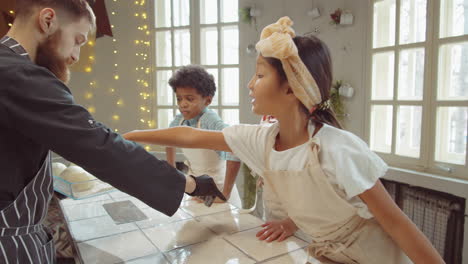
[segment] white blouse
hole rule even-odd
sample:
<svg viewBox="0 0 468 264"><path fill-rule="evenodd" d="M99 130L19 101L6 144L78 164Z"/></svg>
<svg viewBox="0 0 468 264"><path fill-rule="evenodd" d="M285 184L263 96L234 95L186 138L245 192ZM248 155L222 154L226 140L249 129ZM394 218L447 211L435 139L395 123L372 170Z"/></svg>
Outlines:
<svg viewBox="0 0 468 264"><path fill-rule="evenodd" d="M324 124L315 136L319 139L320 145L319 158L322 169L335 189L339 189L338 194L344 194L344 198L359 209L358 214L365 218L371 218L372 214L368 211L367 207L357 195L362 193L375 185L376 181L386 173L388 167L382 159L369 149L366 143L352 133ZM227 143L235 155L239 158L255 173L261 176L267 168L265 162L267 137L275 138L279 131L279 123L256 125L242 124L224 128L223 134ZM299 146L283 151L270 150L270 170L298 170L307 166L310 143L308 142ZM310 135L314 130L314 124L310 122L308 128Z"/></svg>

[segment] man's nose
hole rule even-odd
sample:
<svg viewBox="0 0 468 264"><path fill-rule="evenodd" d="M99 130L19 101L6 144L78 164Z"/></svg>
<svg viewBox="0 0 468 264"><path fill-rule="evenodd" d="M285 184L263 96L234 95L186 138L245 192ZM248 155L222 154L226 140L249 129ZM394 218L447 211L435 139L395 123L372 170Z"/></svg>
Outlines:
<svg viewBox="0 0 468 264"><path fill-rule="evenodd" d="M76 56L72 55L70 58L70 64L74 64L78 62L78 58Z"/></svg>
<svg viewBox="0 0 468 264"><path fill-rule="evenodd" d="M71 61L72 64L77 63L79 61L80 53L80 49L75 49L72 53L70 57Z"/></svg>

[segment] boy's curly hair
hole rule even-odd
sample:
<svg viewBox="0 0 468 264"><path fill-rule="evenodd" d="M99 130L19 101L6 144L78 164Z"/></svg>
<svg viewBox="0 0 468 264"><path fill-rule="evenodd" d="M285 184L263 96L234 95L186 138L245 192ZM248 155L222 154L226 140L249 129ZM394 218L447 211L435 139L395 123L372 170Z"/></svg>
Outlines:
<svg viewBox="0 0 468 264"><path fill-rule="evenodd" d="M208 73L204 68L198 65L187 65L189 66L184 66L177 70L169 80L169 84L172 88L175 94L177 87L192 87L196 89L201 96L205 97L210 96L214 96L216 91L216 86L213 75Z"/></svg>

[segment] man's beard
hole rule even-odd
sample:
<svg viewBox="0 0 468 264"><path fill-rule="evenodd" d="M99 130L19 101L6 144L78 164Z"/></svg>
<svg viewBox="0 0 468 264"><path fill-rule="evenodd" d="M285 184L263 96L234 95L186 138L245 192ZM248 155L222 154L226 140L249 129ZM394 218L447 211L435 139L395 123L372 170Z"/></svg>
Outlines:
<svg viewBox="0 0 468 264"><path fill-rule="evenodd" d="M36 64L44 67L48 69L59 79L64 83L68 83L70 76L70 71L67 63L67 59L61 57L58 51L59 44L61 40L61 30L56 30L58 31L50 36L42 43L38 45L36 57Z"/></svg>

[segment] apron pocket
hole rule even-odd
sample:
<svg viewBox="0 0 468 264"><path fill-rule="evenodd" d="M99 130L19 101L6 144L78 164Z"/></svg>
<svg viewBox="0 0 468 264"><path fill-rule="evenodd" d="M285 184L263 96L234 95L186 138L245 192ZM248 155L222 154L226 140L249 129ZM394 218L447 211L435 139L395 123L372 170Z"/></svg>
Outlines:
<svg viewBox="0 0 468 264"><path fill-rule="evenodd" d="M48 232L47 231L45 232L47 235L47 242L41 246L41 253L40 251L41 256L44 261L48 261L45 263L55 263L55 250L54 241L52 235Z"/></svg>

